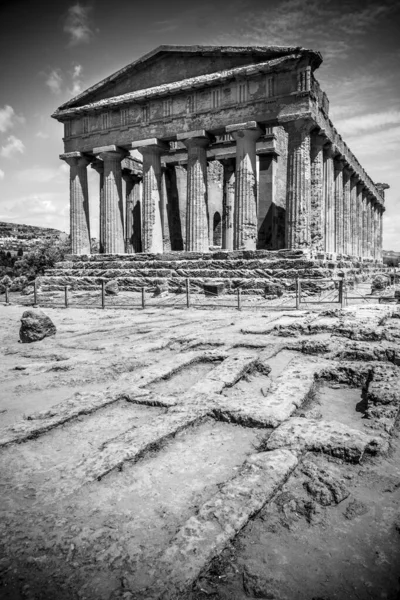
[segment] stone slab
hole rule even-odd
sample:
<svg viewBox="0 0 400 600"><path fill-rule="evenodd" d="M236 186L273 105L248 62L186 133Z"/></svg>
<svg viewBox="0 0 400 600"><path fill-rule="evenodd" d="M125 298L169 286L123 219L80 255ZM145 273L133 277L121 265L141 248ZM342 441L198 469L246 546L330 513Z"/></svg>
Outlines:
<svg viewBox="0 0 400 600"><path fill-rule="evenodd" d="M322 452L342 459L352 463L357 463L361 461L365 453L376 454L381 451L385 451L387 446L387 439L378 435L371 435L350 427L340 422L310 419L298 417L292 418L275 430L268 440L267 445L268 449L273 450L280 448L289 448L294 451L309 451Z"/></svg>
<svg viewBox="0 0 400 600"><path fill-rule="evenodd" d="M156 568L157 576L150 588L141 591L136 597L150 600L175 598L177 594L185 592L212 558L220 553L227 544L240 530L277 492L299 463L296 455L286 449L251 455L242 467L237 476L223 484L215 495L201 506L197 514L189 518L172 540L168 548L157 563Z"/></svg>

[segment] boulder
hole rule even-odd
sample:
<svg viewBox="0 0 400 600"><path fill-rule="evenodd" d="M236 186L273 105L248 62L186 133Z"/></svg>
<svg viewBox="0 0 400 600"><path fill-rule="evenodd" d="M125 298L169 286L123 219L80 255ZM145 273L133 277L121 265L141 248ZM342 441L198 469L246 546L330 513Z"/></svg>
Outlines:
<svg viewBox="0 0 400 600"><path fill-rule="evenodd" d="M372 291L385 289L390 282L389 281L388 277L381 275L376 275L372 282Z"/></svg>
<svg viewBox="0 0 400 600"><path fill-rule="evenodd" d="M203 285L203 289L206 297L207 296L220 296L224 294L225 290L225 283L221 282L206 282Z"/></svg>
<svg viewBox="0 0 400 600"><path fill-rule="evenodd" d="M162 283L156 285L153 295L153 297L164 297L168 296L169 292L169 291L167 283Z"/></svg>
<svg viewBox="0 0 400 600"><path fill-rule="evenodd" d="M118 284L116 280L110 280L105 286L105 291L106 295L118 295L119 291Z"/></svg>
<svg viewBox="0 0 400 600"><path fill-rule="evenodd" d="M282 285L277 283L267 283L264 288L264 292L265 296L271 297L280 297L282 296L284 291Z"/></svg>
<svg viewBox="0 0 400 600"><path fill-rule="evenodd" d="M50 318L40 310L32 310L32 309L24 312L21 319L21 326L19 334L21 342L28 343L39 341L45 338L56 334L56 327Z"/></svg>

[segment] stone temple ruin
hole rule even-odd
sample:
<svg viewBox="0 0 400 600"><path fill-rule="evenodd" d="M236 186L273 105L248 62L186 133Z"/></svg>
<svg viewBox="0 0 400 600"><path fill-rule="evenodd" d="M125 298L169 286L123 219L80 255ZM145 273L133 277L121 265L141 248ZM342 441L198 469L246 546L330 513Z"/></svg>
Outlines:
<svg viewBox="0 0 400 600"><path fill-rule="evenodd" d="M70 165L70 189L72 257L47 274L44 282L55 287L73 282L78 287L97 287L103 278L115 277L124 289L134 289L168 279L170 287L178 289L184 277L190 276L200 286L206 277L223 279L230 290L240 285L255 291L284 270L301 276L324 277L336 269L361 270L382 262L382 220L386 184L374 184L329 119L329 103L314 74L322 61L321 53L298 47L161 46L93 86L58 109L52 116L64 124L64 153L60 157ZM92 254L87 172L89 165L99 173L100 254Z"/></svg>

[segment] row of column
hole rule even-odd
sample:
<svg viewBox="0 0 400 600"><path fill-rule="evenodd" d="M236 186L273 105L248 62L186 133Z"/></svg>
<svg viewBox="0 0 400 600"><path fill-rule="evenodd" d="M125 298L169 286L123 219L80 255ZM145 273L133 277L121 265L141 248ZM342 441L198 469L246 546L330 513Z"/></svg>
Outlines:
<svg viewBox="0 0 400 600"><path fill-rule="evenodd" d="M311 248L317 252L325 252L381 260L382 252L382 222L383 208L369 191L333 145L322 135L311 133L313 126L311 121L299 120L287 124L288 140L288 157L287 248Z"/></svg>
<svg viewBox="0 0 400 600"><path fill-rule="evenodd" d="M288 136L286 226L286 247L290 249L309 248L317 251L380 259L382 246L382 209L355 174L324 136L311 134L313 123L308 120L296 120L284 125ZM256 143L262 132L255 121L242 124L227 126L226 131L236 140L236 161L223 160L225 176L223 246L228 250L255 250L257 241L257 188ZM121 162L129 153L114 146L93 149L94 158L92 166L100 173L100 252L116 254L127 252L127 233L132 227L132 211L127 212L125 233L123 203ZM169 237L165 183L161 163L162 155L169 151L168 145L155 138L132 144L132 148L138 148L143 158L142 215L141 247L134 250L148 253L162 253ZM188 156L187 173L186 250L206 253L209 249L209 235L207 197L207 148L211 140L204 130L176 135L186 146ZM90 254L90 237L87 170L90 160L76 152L60 156L70 164L71 234L72 254ZM135 206L136 185L127 182L127 196Z"/></svg>

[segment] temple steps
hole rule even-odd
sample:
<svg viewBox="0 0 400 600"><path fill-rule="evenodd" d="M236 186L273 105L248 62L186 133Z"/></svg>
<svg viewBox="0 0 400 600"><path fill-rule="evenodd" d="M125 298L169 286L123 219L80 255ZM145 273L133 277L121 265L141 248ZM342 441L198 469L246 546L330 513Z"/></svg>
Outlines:
<svg viewBox="0 0 400 600"><path fill-rule="evenodd" d="M268 286L277 285L283 290L294 291L296 278L313 279L304 286L316 291L326 289L334 283L325 281L344 274L351 275L375 269L378 265L371 263L360 263L353 257L341 257L335 261L329 256L311 257L307 251L298 250L294 251L285 250L271 251L216 251L208 253L171 252L164 254L144 254L69 256L62 262L58 263L40 278L42 291L60 291L66 286L76 290L100 290L103 281L115 280L122 291L139 292L143 287L151 293L158 286L167 282L170 292L184 292L188 277L192 288L201 291L206 283L224 283L226 292L234 294L239 287L246 293L263 294Z"/></svg>

